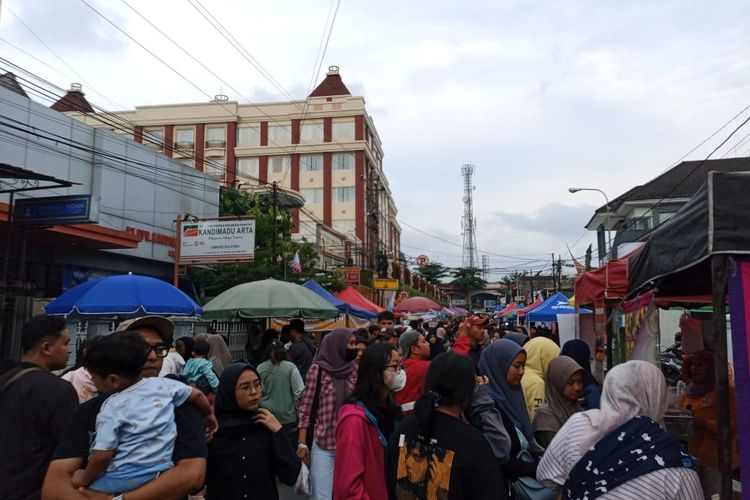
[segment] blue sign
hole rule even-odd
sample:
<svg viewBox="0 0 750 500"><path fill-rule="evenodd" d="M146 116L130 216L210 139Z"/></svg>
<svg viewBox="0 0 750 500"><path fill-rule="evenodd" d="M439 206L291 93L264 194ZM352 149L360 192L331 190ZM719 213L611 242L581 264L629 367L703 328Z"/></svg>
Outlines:
<svg viewBox="0 0 750 500"><path fill-rule="evenodd" d="M16 223L24 225L57 225L74 224L90 222L91 195L72 195L63 196L19 199L15 201L13 218Z"/></svg>

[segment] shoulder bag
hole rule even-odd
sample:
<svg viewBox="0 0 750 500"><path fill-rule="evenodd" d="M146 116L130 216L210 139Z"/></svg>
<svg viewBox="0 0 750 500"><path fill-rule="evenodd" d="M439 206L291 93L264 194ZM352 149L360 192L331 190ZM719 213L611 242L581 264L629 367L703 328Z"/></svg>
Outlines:
<svg viewBox="0 0 750 500"><path fill-rule="evenodd" d="M321 388L323 368L318 365L318 371L315 392L311 410L309 424L307 429L306 444L311 451L314 437L314 429L317 418Z"/></svg>

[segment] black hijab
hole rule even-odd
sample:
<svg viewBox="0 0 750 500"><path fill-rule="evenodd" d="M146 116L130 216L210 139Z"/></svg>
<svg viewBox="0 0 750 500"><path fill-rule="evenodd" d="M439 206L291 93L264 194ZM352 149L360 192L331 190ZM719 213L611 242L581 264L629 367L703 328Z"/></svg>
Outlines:
<svg viewBox="0 0 750 500"><path fill-rule="evenodd" d="M192 358L192 354L194 345L194 339L191 337L185 336L177 339L176 342L182 342L185 347L185 352L182 356L186 362Z"/></svg>
<svg viewBox="0 0 750 500"><path fill-rule="evenodd" d="M215 405L215 412L219 425L219 432L224 431L237 430L243 428L248 428L257 425L253 421L254 414L246 410L241 409L237 403L235 393L237 382L242 373L248 370L253 371L260 381L260 377L255 367L247 363L241 362L237 362L226 367L221 374Z"/></svg>

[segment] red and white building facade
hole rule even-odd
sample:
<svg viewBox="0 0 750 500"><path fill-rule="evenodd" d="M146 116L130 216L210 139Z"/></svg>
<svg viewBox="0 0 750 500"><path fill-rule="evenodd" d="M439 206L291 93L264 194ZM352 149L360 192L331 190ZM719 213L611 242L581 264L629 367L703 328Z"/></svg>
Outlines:
<svg viewBox="0 0 750 500"><path fill-rule="evenodd" d="M241 104L221 96L208 103L162 105L137 107L133 110L114 113L116 117L134 125L134 140L220 179L225 186L251 190L266 189L276 183L279 189L293 195L298 194L304 199L304 207L292 209L293 235L320 244L322 227L325 239L337 234L346 236L346 246L337 253L366 268L373 268L385 254L390 262L399 260L401 229L396 219L397 211L383 168L382 144L371 116L367 114L364 97L351 95L341 78L337 67L333 66L319 86L305 100L257 104ZM71 109L66 112L93 126L107 126L94 116Z"/></svg>

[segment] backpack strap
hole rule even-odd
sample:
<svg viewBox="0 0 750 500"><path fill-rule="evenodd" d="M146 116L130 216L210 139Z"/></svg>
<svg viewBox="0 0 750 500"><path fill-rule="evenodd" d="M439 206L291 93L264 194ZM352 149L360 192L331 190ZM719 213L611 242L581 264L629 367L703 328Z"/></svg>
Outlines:
<svg viewBox="0 0 750 500"><path fill-rule="evenodd" d="M0 393L4 391L20 380L23 376L31 372L36 371L41 371L40 367L29 367L20 370L7 381L5 383L0 389Z"/></svg>

